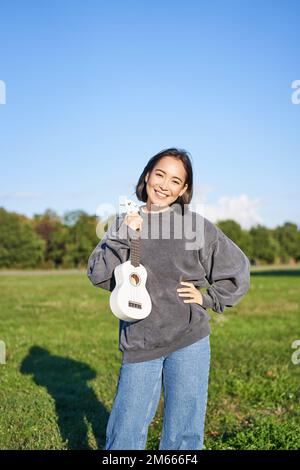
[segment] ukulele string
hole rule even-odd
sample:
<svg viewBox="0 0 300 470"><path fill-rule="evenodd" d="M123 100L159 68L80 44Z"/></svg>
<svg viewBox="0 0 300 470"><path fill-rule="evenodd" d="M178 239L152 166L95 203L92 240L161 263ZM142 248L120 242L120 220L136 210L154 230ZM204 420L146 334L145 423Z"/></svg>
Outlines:
<svg viewBox="0 0 300 470"><path fill-rule="evenodd" d="M138 234L137 238L134 239L133 247L134 269L134 278L133 276L134 282L133 290L134 294L133 295L135 307L136 308L138 298L137 291L138 282L139 278L138 271L138 264L137 266L139 255L139 240L138 240L140 229L138 226L137 230Z"/></svg>
<svg viewBox="0 0 300 470"><path fill-rule="evenodd" d="M135 306L136 306L138 298L136 289L137 287L137 281L139 278L137 271L138 266L134 266L138 260L139 256L139 250L140 246L139 244L139 240L135 239L133 243L131 239L131 252L130 256L131 262L130 260L131 265L130 286L130 294ZM127 201L127 214L135 213L139 214L139 207L131 201ZM136 231L140 232L140 227L138 227ZM134 207L132 209L132 203Z"/></svg>

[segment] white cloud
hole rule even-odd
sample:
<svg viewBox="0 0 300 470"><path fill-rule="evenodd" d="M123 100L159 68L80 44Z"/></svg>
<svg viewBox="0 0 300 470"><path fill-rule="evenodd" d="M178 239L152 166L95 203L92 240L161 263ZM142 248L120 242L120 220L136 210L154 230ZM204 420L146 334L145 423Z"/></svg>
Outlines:
<svg viewBox="0 0 300 470"><path fill-rule="evenodd" d="M200 213L205 217L214 223L221 220L233 219L240 224L242 228L248 230L254 225L259 224L263 224L263 220L257 212L257 208L261 206L261 202L259 198L251 199L245 194L235 197L223 196L218 199L217 203L211 204L206 202L208 192L213 192L213 188L208 186L194 186L194 192L191 204L190 205L190 209Z"/></svg>

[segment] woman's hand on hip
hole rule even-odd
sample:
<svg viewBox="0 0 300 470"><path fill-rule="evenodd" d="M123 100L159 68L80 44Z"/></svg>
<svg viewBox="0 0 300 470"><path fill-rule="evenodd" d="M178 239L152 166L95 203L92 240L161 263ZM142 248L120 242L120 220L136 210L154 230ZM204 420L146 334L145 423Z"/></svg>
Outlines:
<svg viewBox="0 0 300 470"><path fill-rule="evenodd" d="M193 283L188 282L184 281L181 281L180 284L182 284L186 286L187 287L177 288L178 295L182 297L190 297L190 299L182 300L186 303L196 303L202 305L203 301L203 298L201 293L200 290L195 287Z"/></svg>

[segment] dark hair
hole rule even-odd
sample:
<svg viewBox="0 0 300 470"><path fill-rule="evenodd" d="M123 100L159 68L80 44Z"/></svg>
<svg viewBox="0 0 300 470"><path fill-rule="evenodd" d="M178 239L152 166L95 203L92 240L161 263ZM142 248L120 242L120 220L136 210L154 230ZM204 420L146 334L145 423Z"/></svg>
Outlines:
<svg viewBox="0 0 300 470"><path fill-rule="evenodd" d="M145 177L148 172L151 172L154 167L159 160L165 156L171 156L178 159L182 161L187 175L185 182L188 186L187 190L185 191L183 195L178 197L172 204L180 204L183 215L184 213L184 205L189 204L192 198L193 192L193 172L191 160L188 152L182 149L174 148L170 148L161 151L152 157L148 162L139 178L138 182L135 189L135 193L137 197L140 201L146 202L148 196L146 190L146 186Z"/></svg>

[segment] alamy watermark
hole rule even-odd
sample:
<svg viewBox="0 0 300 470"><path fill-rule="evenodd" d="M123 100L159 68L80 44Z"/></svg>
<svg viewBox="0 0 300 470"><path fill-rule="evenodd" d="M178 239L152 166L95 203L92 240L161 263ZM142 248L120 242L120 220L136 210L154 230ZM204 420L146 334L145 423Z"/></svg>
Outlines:
<svg viewBox="0 0 300 470"><path fill-rule="evenodd" d="M296 351L294 351L291 357L291 360L294 365L296 365L300 364L300 339L293 341L292 345L290 346L294 349L296 349Z"/></svg>
<svg viewBox="0 0 300 470"><path fill-rule="evenodd" d="M6 364L6 346L4 341L0 340L0 364Z"/></svg>
<svg viewBox="0 0 300 470"><path fill-rule="evenodd" d="M142 225L142 229L140 234L140 238L145 239L159 239L161 230L163 239L180 239L185 241L184 245L186 250L198 250L204 246L204 218L200 215L203 210L203 204L197 204L195 210L189 211L189 204L184 204L184 210L179 203L173 203L169 208L165 208L160 211L162 217L163 223L159 222L161 218L157 217L159 210L155 204L152 204L152 208L156 206L156 210L147 213L151 223L151 231ZM105 236L112 236L117 239L126 239L133 233L126 223L123 229L119 231L121 225L124 219L120 218L117 224L116 210L112 204L103 203L97 206L96 214L101 217L113 214L114 218L107 231ZM96 233L99 239L103 237L103 229L101 219L96 228ZM122 204L122 195L119 198L119 208ZM119 209L119 214L124 213L125 212Z"/></svg>
<svg viewBox="0 0 300 470"><path fill-rule="evenodd" d="M292 89L294 89L296 90L292 93L291 98L292 103L297 105L300 104L300 80L294 80L291 85Z"/></svg>
<svg viewBox="0 0 300 470"><path fill-rule="evenodd" d="M2 80L0 80L0 106L2 103L2 105L6 104L6 85L4 81Z"/></svg>

